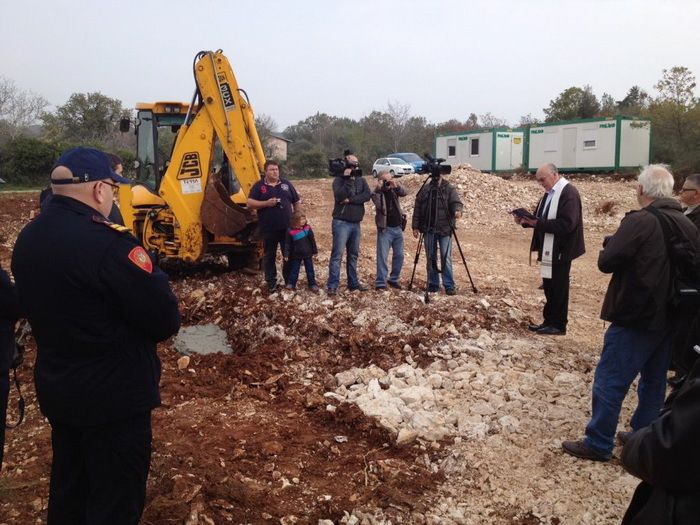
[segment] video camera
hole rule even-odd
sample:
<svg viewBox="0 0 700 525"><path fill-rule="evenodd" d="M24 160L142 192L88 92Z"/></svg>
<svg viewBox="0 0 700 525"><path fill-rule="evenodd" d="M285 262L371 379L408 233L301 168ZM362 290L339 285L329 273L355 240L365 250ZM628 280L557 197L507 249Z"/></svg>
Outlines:
<svg viewBox="0 0 700 525"><path fill-rule="evenodd" d="M423 166L419 172L421 174L428 174L434 179L439 179L441 175L446 175L451 173L451 166L442 164L446 159L432 157L430 154L426 153L424 155L426 161Z"/></svg>
<svg viewBox="0 0 700 525"><path fill-rule="evenodd" d="M345 159L354 153L348 149L344 151L344 157L342 158L329 159L329 174L332 176L362 176L363 174L358 162L350 162ZM345 175L345 170L350 168L351 172L347 175Z"/></svg>

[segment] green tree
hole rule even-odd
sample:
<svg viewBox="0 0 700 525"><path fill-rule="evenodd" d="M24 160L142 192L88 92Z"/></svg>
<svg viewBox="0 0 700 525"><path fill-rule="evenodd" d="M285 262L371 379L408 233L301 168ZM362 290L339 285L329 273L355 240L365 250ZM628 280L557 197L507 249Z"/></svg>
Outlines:
<svg viewBox="0 0 700 525"><path fill-rule="evenodd" d="M47 184L51 168L64 148L60 145L28 137L19 136L7 142L0 152L0 172L7 181L14 184Z"/></svg>
<svg viewBox="0 0 700 525"><path fill-rule="evenodd" d="M617 102L617 113L628 116L641 116L645 114L648 109L650 100L648 94L638 86L631 87L625 97L621 100Z"/></svg>
<svg viewBox="0 0 700 525"><path fill-rule="evenodd" d="M577 87L571 87L566 89L555 99L550 102L549 107L543 109L546 117L544 121L549 122L582 118L591 118L599 114L601 107L591 87L587 85L583 88Z"/></svg>
<svg viewBox="0 0 700 525"><path fill-rule="evenodd" d="M607 93L603 93L600 104L600 115L608 117L617 115L618 110L618 106L615 100L611 95Z"/></svg>
<svg viewBox="0 0 700 525"><path fill-rule="evenodd" d="M108 140L112 135L119 133L118 128L119 121L122 116L129 116L130 112L124 109L120 100L108 97L98 92L93 93L74 93L64 105L58 107L54 113L43 113L42 118L44 126L44 133L47 138L55 140L61 140L81 144L85 143L98 145Z"/></svg>
<svg viewBox="0 0 700 525"><path fill-rule="evenodd" d="M695 76L685 67L677 66L668 70L664 69L662 78L655 86L659 93L658 97L654 98L649 105L648 113L651 118L655 136L652 155L656 161L672 163L676 171L683 173L700 170L700 105L695 94L696 83Z"/></svg>

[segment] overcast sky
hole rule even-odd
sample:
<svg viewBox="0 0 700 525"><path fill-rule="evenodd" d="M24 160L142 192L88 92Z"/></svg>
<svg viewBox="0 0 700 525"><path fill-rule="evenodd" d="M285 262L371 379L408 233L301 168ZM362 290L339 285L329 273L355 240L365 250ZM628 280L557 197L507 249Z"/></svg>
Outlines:
<svg viewBox="0 0 700 525"><path fill-rule="evenodd" d="M193 93L192 60L197 51L222 48L232 64L240 86L248 92L256 112L272 116L280 130L318 112L358 119L374 109L385 110L388 100L410 105L411 113L435 122L489 112L516 125L522 115L542 116L542 109L566 87L590 84L598 96L607 91L619 101L634 83L652 93L663 69L682 64L700 76L700 0L347 0L250 0L245 2L216 0L80 0L4 0L0 14L0 75L47 98L54 105L62 105L73 92L99 92L122 101L127 108L140 101L179 100L189 102Z"/></svg>

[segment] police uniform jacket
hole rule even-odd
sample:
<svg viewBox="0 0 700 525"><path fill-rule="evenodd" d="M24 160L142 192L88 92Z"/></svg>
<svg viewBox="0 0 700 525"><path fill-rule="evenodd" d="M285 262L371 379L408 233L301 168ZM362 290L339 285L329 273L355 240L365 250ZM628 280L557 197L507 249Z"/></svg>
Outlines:
<svg viewBox="0 0 700 525"><path fill-rule="evenodd" d="M20 301L31 324L38 348L35 370L36 389L42 412L49 420L74 425L103 424L148 411L159 405L160 362L156 353L156 343L176 333L180 322L177 301L169 286L167 276L154 264L135 238L124 228L110 223L94 209L72 198L55 195L42 213L24 228L18 237L13 254L12 268Z"/></svg>
<svg viewBox="0 0 700 525"><path fill-rule="evenodd" d="M621 460L626 470L643 481L637 488L623 520L622 525L696 525L700 519L700 449L697 444L700 433L700 360L691 371L669 408L648 426L634 433L622 451Z"/></svg>
<svg viewBox="0 0 700 525"><path fill-rule="evenodd" d="M601 315L602 319L623 326L656 330L665 328L667 321L667 308L670 290L670 268L666 245L661 225L653 214L643 209L627 213L623 219L617 231L609 240L599 255L598 266L603 273L613 273L604 300ZM700 241L698 231L688 219L682 214L680 206L675 199L664 198L653 201L650 205L662 211L700 251Z"/></svg>

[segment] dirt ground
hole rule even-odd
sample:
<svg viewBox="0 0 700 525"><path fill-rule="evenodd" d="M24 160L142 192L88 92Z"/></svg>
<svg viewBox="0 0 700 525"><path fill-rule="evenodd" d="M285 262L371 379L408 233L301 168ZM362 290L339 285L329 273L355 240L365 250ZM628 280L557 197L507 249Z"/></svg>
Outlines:
<svg viewBox="0 0 700 525"><path fill-rule="evenodd" d="M180 371L172 340L158 346L163 365L162 407L154 412L154 449L143 524L314 523L329 519L331 523L618 524L636 483L615 460L602 464L579 461L560 453L561 440L580 437L590 414L590 386L605 327L598 315L608 279L596 269L596 258L603 236L614 231L623 213L635 207L633 183L592 177L573 179L583 198L587 253L573 264L569 328L566 337L545 339L527 332L528 321L539 321L543 299L537 269L528 265L529 233L514 224L507 212L515 207L533 207L541 191L534 181L521 178L506 180L471 170L460 170L452 176L467 207L459 225L459 239L479 293L473 293L456 248L453 261L460 292L454 298L436 294L428 304L423 303L424 257L417 266L415 290L350 292L343 288L334 299L301 290L266 296L261 276L226 272L224 262L214 259L194 268L170 268L173 286L180 300L183 324L215 323L226 331L234 355L196 356ZM399 447L395 431L350 402L339 403L330 394L338 389L337 373L373 365L385 371L407 362L417 370L433 366L446 344L479 342L481 351L450 356L474 367L471 383L450 394L451 406L468 407L484 400L499 407L495 414L479 416L489 430L482 436L461 435L458 428L437 441L419 438ZM20 374L28 404L26 423L8 433L5 464L0 482L0 524L45 523L51 450L49 425L39 412L31 379L36 348L30 337L26 360ZM321 283L326 281L330 241L331 179L295 182L320 246L315 268ZM37 205L37 194L0 194L0 264L8 269L14 239ZM367 203L359 267L362 281L372 288L375 271L375 231L372 205ZM407 230L402 283L410 278L417 243ZM402 181L413 195L424 180L411 175ZM633 392L626 402L620 424L623 429L635 401ZM409 194L404 203L410 214L413 199ZM16 414L14 393L9 418ZM504 414L519 424L503 423Z"/></svg>

